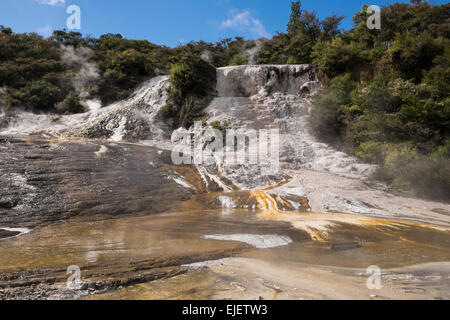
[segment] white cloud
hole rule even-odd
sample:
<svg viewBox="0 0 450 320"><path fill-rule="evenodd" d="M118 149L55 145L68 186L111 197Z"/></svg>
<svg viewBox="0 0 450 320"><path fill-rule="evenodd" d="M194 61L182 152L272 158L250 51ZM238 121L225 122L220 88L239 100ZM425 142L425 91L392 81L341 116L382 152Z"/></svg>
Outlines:
<svg viewBox="0 0 450 320"><path fill-rule="evenodd" d="M264 26L260 20L253 17L251 13L247 10L240 11L242 12L237 11L233 12L232 17L222 22L221 25L222 28L228 28L236 30L242 32L249 32L259 37L264 37L269 38L270 34L266 30Z"/></svg>
<svg viewBox="0 0 450 320"><path fill-rule="evenodd" d="M51 25L48 25L41 27L36 30L37 32L45 37L49 37L53 32L53 27L49 26Z"/></svg>
<svg viewBox="0 0 450 320"><path fill-rule="evenodd" d="M43 4L45 4L53 6L60 4L65 4L65 0L34 0L37 2Z"/></svg>

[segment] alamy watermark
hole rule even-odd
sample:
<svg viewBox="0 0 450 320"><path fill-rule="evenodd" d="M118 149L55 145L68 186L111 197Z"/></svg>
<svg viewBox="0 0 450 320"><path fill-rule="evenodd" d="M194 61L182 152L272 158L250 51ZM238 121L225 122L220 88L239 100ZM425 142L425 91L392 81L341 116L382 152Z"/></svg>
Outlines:
<svg viewBox="0 0 450 320"><path fill-rule="evenodd" d="M195 122L193 129L189 131L182 128L173 132L172 137L172 141L175 145L172 152L172 160L175 165L206 165L223 164L224 166L243 165L258 165L262 167L269 173L276 174L280 168L280 134L279 129L262 129L258 131L251 129L228 129L225 134L220 130L209 127L205 128L201 122Z"/></svg>
<svg viewBox="0 0 450 320"><path fill-rule="evenodd" d="M368 275L369 276L366 283L369 290L380 290L381 288L381 268L375 265L374 265L367 267L366 275Z"/></svg>
<svg viewBox="0 0 450 320"><path fill-rule="evenodd" d="M72 30L81 30L81 8L77 5L71 5L67 8L66 13L70 15L67 19L66 23L67 29ZM375 5L370 5L366 11L369 16L367 20L367 27L371 30L375 29L380 30L381 28L381 10L379 6Z"/></svg>
<svg viewBox="0 0 450 320"><path fill-rule="evenodd" d="M70 290L80 290L82 286L81 275L81 271L79 267L75 265L74 265L67 267L67 274L71 274L68 278L66 284L67 288Z"/></svg>
<svg viewBox="0 0 450 320"><path fill-rule="evenodd" d="M380 30L381 28L381 10L379 6L375 5L372 5L367 8L367 13L369 16L367 20L367 25L368 29L373 30L375 29Z"/></svg>
<svg viewBox="0 0 450 320"><path fill-rule="evenodd" d="M81 8L77 5L71 5L67 8L66 13L70 15L67 19L66 23L67 29L72 30L81 30Z"/></svg>

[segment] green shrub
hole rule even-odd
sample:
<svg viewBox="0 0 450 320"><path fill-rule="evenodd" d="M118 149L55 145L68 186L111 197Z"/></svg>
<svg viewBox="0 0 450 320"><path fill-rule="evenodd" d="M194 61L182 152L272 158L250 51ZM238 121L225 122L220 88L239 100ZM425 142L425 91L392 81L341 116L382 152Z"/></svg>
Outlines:
<svg viewBox="0 0 450 320"><path fill-rule="evenodd" d="M209 124L213 129L215 129L224 132L227 127L228 127L228 123L226 121L222 123L223 122L217 121L215 121Z"/></svg>
<svg viewBox="0 0 450 320"><path fill-rule="evenodd" d="M174 89L180 92L181 96L185 99L188 95L205 96L211 93L215 88L216 76L216 70L211 64L195 56L191 56L187 57L183 57L180 62L173 65L170 71L170 81Z"/></svg>
<svg viewBox="0 0 450 320"><path fill-rule="evenodd" d="M50 111L55 109L55 105L59 102L64 99L64 94L62 90L57 86L51 83L44 80L38 80L30 83L26 86L20 90L16 91L16 97L21 103L21 105L32 111Z"/></svg>
<svg viewBox="0 0 450 320"><path fill-rule="evenodd" d="M330 142L336 142L340 141L343 126L340 120L339 111L340 106L338 103L338 98L334 92L330 91L316 96L313 99L313 107L310 114L309 121L312 128L316 135L325 141Z"/></svg>
<svg viewBox="0 0 450 320"><path fill-rule="evenodd" d="M78 97L75 93L75 92L71 91L62 102L58 103L56 106L56 110L61 113L67 114L80 113L84 111L84 107L80 104L80 101Z"/></svg>
<svg viewBox="0 0 450 320"><path fill-rule="evenodd" d="M171 118L175 116L174 110L172 105L166 105L160 109L160 116L164 119L166 120Z"/></svg>
<svg viewBox="0 0 450 320"><path fill-rule="evenodd" d="M235 54L237 55L234 55L229 64L231 66L243 65L247 65L248 64L248 60L244 55L240 54Z"/></svg>
<svg viewBox="0 0 450 320"><path fill-rule="evenodd" d="M438 158L449 159L450 159L450 138L447 138L442 146L438 147L434 153L433 156Z"/></svg>
<svg viewBox="0 0 450 320"><path fill-rule="evenodd" d="M438 99L443 99L447 97L450 90L450 69L448 66L450 63L449 59L445 59L442 64L438 65L429 71L425 73L424 79L424 83L428 85L431 90L431 97Z"/></svg>
<svg viewBox="0 0 450 320"><path fill-rule="evenodd" d="M286 63L286 64L291 65L298 64L298 60L297 59L293 57L289 57Z"/></svg>
<svg viewBox="0 0 450 320"><path fill-rule="evenodd" d="M209 99L201 98L193 96L188 96L184 101L178 111L178 122L177 122L179 126L187 128L191 127L194 123L194 121L199 121L203 119L205 115L203 111L206 106L210 100Z"/></svg>
<svg viewBox="0 0 450 320"><path fill-rule="evenodd" d="M355 88L355 84L351 79L351 74L344 74L333 79L330 83L329 88L313 97L313 106L310 117L310 123L313 129L321 138L330 142L334 142L339 141L343 132L342 130L344 118L346 111L345 106L351 102L351 93Z"/></svg>
<svg viewBox="0 0 450 320"><path fill-rule="evenodd" d="M338 37L331 42L319 42L314 47L311 55L313 63L317 65L320 72L324 73L327 77L332 78L348 72L352 72L357 67L364 62L363 50L360 45L355 42L352 42L348 44Z"/></svg>
<svg viewBox="0 0 450 320"><path fill-rule="evenodd" d="M440 200L448 200L450 192L450 162L447 157L435 156L429 156L421 155L414 147L408 146L391 147L386 156L383 167L384 173L392 182L394 186L407 189L412 190L416 196L430 198Z"/></svg>
<svg viewBox="0 0 450 320"><path fill-rule="evenodd" d="M336 97L336 103L340 105L346 105L351 103L351 95L352 91L356 89L356 83L351 79L351 74L347 73L342 75L338 76L331 80L330 84L330 88L334 93Z"/></svg>
<svg viewBox="0 0 450 320"><path fill-rule="evenodd" d="M393 66L400 74L404 79L412 79L417 83L421 81L425 71L430 69L433 65L433 60L438 56L444 54L445 46L443 39L434 39L429 32L425 31L416 35L410 35L409 33L401 34L397 34L394 44L388 54L392 61Z"/></svg>
<svg viewBox="0 0 450 320"><path fill-rule="evenodd" d="M383 163L384 159L385 159L386 151L387 146L384 143L375 141L365 141L367 142L362 142L356 150L355 154L360 158L368 162L375 163Z"/></svg>
<svg viewBox="0 0 450 320"><path fill-rule="evenodd" d="M169 93L170 107L163 108L160 113L161 117L167 120L172 119L174 127L183 127L188 128L192 125L194 121L204 118L203 110L208 104L215 93L216 73L216 69L206 61L194 56L188 56L180 59L180 61L174 64L170 71L170 78L171 86L168 90Z"/></svg>

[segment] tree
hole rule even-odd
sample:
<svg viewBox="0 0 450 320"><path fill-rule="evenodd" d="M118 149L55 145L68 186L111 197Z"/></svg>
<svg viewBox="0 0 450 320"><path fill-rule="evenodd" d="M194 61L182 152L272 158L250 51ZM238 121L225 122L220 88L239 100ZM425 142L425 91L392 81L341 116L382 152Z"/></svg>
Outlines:
<svg viewBox="0 0 450 320"><path fill-rule="evenodd" d="M2 25L0 25L0 32L7 35L11 35L12 34L12 30L11 28L7 28Z"/></svg>
<svg viewBox="0 0 450 320"><path fill-rule="evenodd" d="M287 26L287 33L291 35L297 33L301 26L301 21L300 21L302 14L301 3L300 1L296 1L291 4L291 13L289 22Z"/></svg>
<svg viewBox="0 0 450 320"><path fill-rule="evenodd" d="M75 113L79 113L84 111L83 107L80 103L78 96L72 91L69 92L69 93L63 101L59 103L57 103L55 107L58 112L68 114Z"/></svg>
<svg viewBox="0 0 450 320"><path fill-rule="evenodd" d="M170 82L172 85L169 89L169 104L161 110L160 115L163 119L167 120L171 119L174 128L183 127L188 128L193 124L195 120L202 118L204 116L203 111L208 104L215 88L216 80L216 69L207 62L196 56L190 55L181 58L179 62L175 63L170 70Z"/></svg>
<svg viewBox="0 0 450 320"><path fill-rule="evenodd" d="M322 34L321 38L324 40L331 40L337 37L340 33L339 26L342 21L344 18L344 16L337 16L335 13L334 15L327 17L323 20L320 23L321 28L322 30Z"/></svg>
<svg viewBox="0 0 450 320"><path fill-rule="evenodd" d="M320 24L315 11L310 12L308 11L304 11L301 16L300 21L300 33L301 33L308 37L313 44L316 42L319 36L321 31L320 28Z"/></svg>
<svg viewBox="0 0 450 320"><path fill-rule="evenodd" d="M229 64L231 66L244 65L248 64L248 60L244 55L240 54L235 54L237 55L234 55Z"/></svg>
<svg viewBox="0 0 450 320"><path fill-rule="evenodd" d="M69 46L70 45L76 47L84 45L82 34L78 32L66 32L66 30L55 30L50 38L50 40L57 42L63 45Z"/></svg>
<svg viewBox="0 0 450 320"><path fill-rule="evenodd" d="M352 42L348 44L343 41L341 37L338 37L330 43L322 42L317 43L314 47L311 56L313 59L313 63L318 66L319 70L329 78L333 78L343 73L351 72L359 67L364 60L362 53L362 49L358 43Z"/></svg>

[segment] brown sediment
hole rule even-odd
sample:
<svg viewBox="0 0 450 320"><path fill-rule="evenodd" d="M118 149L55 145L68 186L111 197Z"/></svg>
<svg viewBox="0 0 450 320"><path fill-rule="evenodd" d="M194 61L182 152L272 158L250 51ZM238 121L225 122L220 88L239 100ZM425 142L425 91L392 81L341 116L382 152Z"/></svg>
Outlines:
<svg viewBox="0 0 450 320"><path fill-rule="evenodd" d="M393 268L437 261L450 261L450 236L448 231L408 224L384 222L356 223L346 223L336 220L323 242L309 240L311 233L300 229L293 228L291 219L285 222L279 221L280 214L261 219L249 211L229 210L225 215L216 210L155 215L138 218L121 218L93 221L79 218L70 220L65 224L43 227L21 237L0 241L0 254L2 261L0 268L0 297L26 297L28 288L44 283L49 286L59 284L55 292L62 294L67 275L66 268L70 265L78 265L81 269L81 276L91 290L82 295L118 290L99 297L112 298L120 296L133 298L132 292L147 290L143 297L156 298L165 296L188 298L178 285L190 287L196 292L205 286L209 295L197 293L199 298L239 298L233 281L226 281L218 288L207 283L194 284L195 275L183 265L226 258L239 257L253 259L255 266L242 272L240 282L260 267L261 276L267 280L263 285L255 283L249 293L249 298L256 294L268 298L290 298L294 297L319 298L317 294L310 295L286 287L277 297L271 296L271 276L276 269L282 275L287 265L296 266L307 265L314 271L323 267L352 268L366 268L370 265L377 265L383 268ZM204 234L275 234L288 236L294 241L287 246L264 250L252 248L240 242L201 239ZM333 250L330 245L357 242L361 247L342 251ZM215 281L234 269L225 265L218 274L200 272ZM48 297L52 289L46 287L38 291L42 298ZM308 214L283 214L292 219ZM270 273L265 275L265 266L269 267ZM320 288L325 293L329 292L327 288ZM168 283L163 291L162 283ZM278 263L272 263L283 261L283 266Z"/></svg>
<svg viewBox="0 0 450 320"><path fill-rule="evenodd" d="M115 300L132 299L144 300L163 299L187 299L194 300L217 299L236 300L311 299L372 299L376 300L403 299L413 300L418 299L450 299L449 293L450 283L447 279L450 274L450 264L440 263L421 265L410 268L403 268L384 270L381 281L382 285L379 290L370 290L367 286L366 269L351 269L327 267L321 267L305 264L284 264L277 261L271 261L255 258L244 258L240 257L218 260L201 264L187 272L168 279L139 284L111 292L89 297L86 299L111 299Z"/></svg>
<svg viewBox="0 0 450 320"><path fill-rule="evenodd" d="M318 241L325 242L330 238L331 233L343 225L355 226L373 230L383 229L386 230L406 230L410 229L417 230L434 230L444 235L450 233L450 228L436 225L389 219L384 219L353 214L331 213L315 213L307 212L299 213L291 212L269 211L267 210L257 215L262 219L290 222L293 227L304 231L311 235L311 239Z"/></svg>
<svg viewBox="0 0 450 320"><path fill-rule="evenodd" d="M394 228L400 228L405 229L409 228L420 229L433 229L446 233L450 232L450 227L441 226L416 222L377 218L363 215L336 213L315 213L307 212L309 208L309 203L307 198L293 195L281 195L276 193L272 196L268 191L260 190L251 190L252 196L256 198L261 212L257 215L262 219L275 220L287 222L291 223L293 227L307 232L314 241L325 242L330 239L330 233L339 225L347 224L348 225L356 225L375 228L386 227L387 229ZM302 205L300 209L295 210L288 200L293 200Z"/></svg>
<svg viewBox="0 0 450 320"><path fill-rule="evenodd" d="M448 227L416 222L340 213L311 213L309 199L303 196L280 191L288 181L260 190L234 190L223 192L217 184L207 183L194 166L172 166L169 152L131 144L119 144L102 141L80 142L76 140L1 139L0 159L8 164L2 171L2 199L0 203L0 227L37 227L31 233L14 238L0 240L0 298L28 297L33 298L49 298L54 286L66 298L75 297L63 290L67 266L78 265L89 290L80 295L116 290L111 296L133 297L132 292L147 291L146 298L179 297L220 298L236 298L247 280L251 281L248 297L279 298L324 298L333 296L327 288L316 291L307 286L300 292L288 287L285 281L274 281L274 273L297 272L309 282L301 268L306 265L319 275L321 268L343 268L347 273L351 269L377 265L383 268L399 268L421 263L450 261L450 231ZM256 249L241 242L203 239L205 235L276 235L290 238L292 242L285 246L271 249ZM205 270L194 271L184 265L226 258L223 269L220 265L207 266ZM238 272L230 261L241 261L245 267L250 260L255 266ZM233 207L223 209L218 197L229 197L233 202ZM29 293L30 286L49 285L36 293ZM342 296L350 294L350 288L337 281L336 285L340 283ZM251 283L257 274L265 277L263 283ZM235 281L228 281L232 270L237 273ZM218 280L224 281L218 287L210 283ZM195 283L196 279L204 276L206 280ZM191 289L185 291L179 289L182 285ZM181 183L167 177L181 178ZM343 278L350 281L360 278ZM343 247L347 250L332 250Z"/></svg>
<svg viewBox="0 0 450 320"><path fill-rule="evenodd" d="M444 215L449 216L450 216L450 211L449 211L445 209L439 208L435 208L431 210L433 212Z"/></svg>
<svg viewBox="0 0 450 320"><path fill-rule="evenodd" d="M39 228L28 234L18 238L5 240L0 243L0 298L26 297L30 288L40 284L52 285L60 284L61 288L58 292L64 292L65 281L67 280L67 267L74 265L80 267L83 280L87 285L94 284L95 291L113 290L119 287L171 277L186 272L182 265L209 260L215 260L240 254L244 250L249 250L248 246L242 243L213 241L202 239L203 232L215 232L217 227L225 231L230 225L206 214L202 216L192 213L181 217L175 214L141 218L126 218L102 221L80 221L72 220L64 225L56 225ZM47 297L51 289L39 291L43 298ZM210 227L208 221L212 223Z"/></svg>
<svg viewBox="0 0 450 320"><path fill-rule="evenodd" d="M392 267L432 261L449 261L450 237L448 231L431 228L423 228L419 225L385 222L379 221L375 223L368 218L369 223L345 223L342 217L329 229L324 243L308 241L308 232L300 228L296 229L290 226L300 217L308 224L308 214L286 214L288 224L280 222L279 216L271 215L266 222L258 219L250 212L232 210L225 216L215 210L203 212L199 211L174 214L163 214L148 217L93 221L71 220L65 225L48 226L14 239L4 240L0 249L0 254L3 258L0 269L3 274L12 273L19 274L28 270L57 270L74 264L89 270L93 268L105 270L103 274L114 274L123 268L128 271L130 262L134 269L141 264L143 269L158 268L243 254L243 249L249 249L247 245L234 242L207 240L200 238L204 235L220 233L228 234L239 233L272 234L289 235L295 242L284 248L277 248L276 253L289 252L290 259L299 262L351 267L357 267L371 263ZM361 248L344 252L333 253L329 244L356 241L361 244ZM260 250L249 250L251 254L262 255ZM349 254L358 259L340 259ZM310 218L320 214L309 214ZM347 221L351 221L352 217L347 217ZM275 251L269 250L272 256Z"/></svg>

